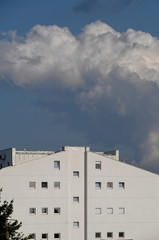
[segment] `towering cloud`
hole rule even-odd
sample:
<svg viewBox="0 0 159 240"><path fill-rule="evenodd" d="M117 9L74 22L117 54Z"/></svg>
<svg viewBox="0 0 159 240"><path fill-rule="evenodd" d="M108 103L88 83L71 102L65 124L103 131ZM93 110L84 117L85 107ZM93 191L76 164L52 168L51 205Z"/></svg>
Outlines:
<svg viewBox="0 0 159 240"><path fill-rule="evenodd" d="M90 142L99 143L104 145L121 144L129 147L133 147L142 159L141 164L145 167L153 168L159 170L159 153L157 149L159 142L159 113L158 109L159 93L159 39L151 36L150 34L130 29L123 33L117 32L105 23L98 21L84 27L80 36L73 36L67 28L61 28L57 26L43 26L37 25L32 28L25 38L21 38L10 33L9 36L13 36L11 40L5 36L0 42L0 77L4 80L10 80L16 85L21 87L39 89L45 87L46 91L59 92L65 109L60 110L64 113L63 117L71 129L85 132ZM48 104L46 99L44 106L48 108L50 112L53 112L52 104ZM68 101L70 105L65 104Z"/></svg>

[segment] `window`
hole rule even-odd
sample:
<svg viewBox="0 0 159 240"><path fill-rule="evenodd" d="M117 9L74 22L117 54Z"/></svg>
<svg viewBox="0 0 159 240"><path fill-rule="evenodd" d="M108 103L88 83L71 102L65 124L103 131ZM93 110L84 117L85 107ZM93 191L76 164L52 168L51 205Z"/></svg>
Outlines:
<svg viewBox="0 0 159 240"><path fill-rule="evenodd" d="M95 238L101 238L101 232L96 232L95 234Z"/></svg>
<svg viewBox="0 0 159 240"><path fill-rule="evenodd" d="M0 164L0 169L2 169L2 164Z"/></svg>
<svg viewBox="0 0 159 240"><path fill-rule="evenodd" d="M119 232L119 238L124 238L125 237L125 233L123 232Z"/></svg>
<svg viewBox="0 0 159 240"><path fill-rule="evenodd" d="M36 208L30 208L29 211L30 214L34 214L35 216L36 212Z"/></svg>
<svg viewBox="0 0 159 240"><path fill-rule="evenodd" d="M54 239L60 239L61 235L60 233L55 233L54 235Z"/></svg>
<svg viewBox="0 0 159 240"><path fill-rule="evenodd" d="M107 182L107 189L113 189L113 182Z"/></svg>
<svg viewBox="0 0 159 240"><path fill-rule="evenodd" d="M79 177L79 171L73 171L73 176L75 177Z"/></svg>
<svg viewBox="0 0 159 240"><path fill-rule="evenodd" d="M48 214L48 208L42 208L42 213L44 214Z"/></svg>
<svg viewBox="0 0 159 240"><path fill-rule="evenodd" d="M36 187L36 182L29 182L29 188L31 189L35 189Z"/></svg>
<svg viewBox="0 0 159 240"><path fill-rule="evenodd" d="M119 208L119 214L125 214L125 208Z"/></svg>
<svg viewBox="0 0 159 240"><path fill-rule="evenodd" d="M95 213L96 215L101 214L101 208L95 208Z"/></svg>
<svg viewBox="0 0 159 240"><path fill-rule="evenodd" d="M73 202L75 203L79 203L79 197L73 197Z"/></svg>
<svg viewBox="0 0 159 240"><path fill-rule="evenodd" d="M48 182L41 182L41 188L48 188Z"/></svg>
<svg viewBox="0 0 159 240"><path fill-rule="evenodd" d="M96 161L95 165L95 169L101 170L101 161Z"/></svg>
<svg viewBox="0 0 159 240"><path fill-rule="evenodd" d="M113 238L113 233L111 232L107 232L107 238Z"/></svg>
<svg viewBox="0 0 159 240"><path fill-rule="evenodd" d="M54 208L54 214L55 214L59 215L60 213L60 209L61 208L58 207Z"/></svg>
<svg viewBox="0 0 159 240"><path fill-rule="evenodd" d="M60 170L60 161L54 161L54 168Z"/></svg>
<svg viewBox="0 0 159 240"><path fill-rule="evenodd" d="M36 234L34 233L29 234L31 235L31 236L30 240L36 240Z"/></svg>
<svg viewBox="0 0 159 240"><path fill-rule="evenodd" d="M119 182L119 189L124 189L125 187L125 183L123 182Z"/></svg>
<svg viewBox="0 0 159 240"><path fill-rule="evenodd" d="M97 189L101 189L101 182L95 182L95 188Z"/></svg>
<svg viewBox="0 0 159 240"><path fill-rule="evenodd" d="M113 208L107 208L107 214L113 214Z"/></svg>
<svg viewBox="0 0 159 240"><path fill-rule="evenodd" d="M60 189L60 182L54 182L54 188L56 189Z"/></svg>
<svg viewBox="0 0 159 240"><path fill-rule="evenodd" d="M75 228L79 228L79 222L73 222L73 227Z"/></svg>
<svg viewBox="0 0 159 240"><path fill-rule="evenodd" d="M42 239L48 239L48 234L46 233L42 233Z"/></svg>
<svg viewBox="0 0 159 240"><path fill-rule="evenodd" d="M0 159L3 160L7 159L6 158L6 155L0 155Z"/></svg>

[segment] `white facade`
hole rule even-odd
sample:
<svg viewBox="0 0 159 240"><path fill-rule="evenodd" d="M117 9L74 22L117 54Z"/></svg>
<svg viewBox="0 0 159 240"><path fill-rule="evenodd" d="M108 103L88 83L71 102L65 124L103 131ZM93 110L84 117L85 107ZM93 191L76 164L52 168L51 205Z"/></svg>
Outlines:
<svg viewBox="0 0 159 240"><path fill-rule="evenodd" d="M138 240L159 240L159 176L144 170L140 169L119 161L119 150L105 153L95 153L90 151L89 147L63 147L61 151L57 152L29 152L25 150L20 152L14 148L0 151L0 163L2 168L0 171L0 188L3 187L2 200L6 199L9 200L14 199L14 213L13 218L17 219L23 223L21 230L26 234L35 233L35 240L47 239L50 240L56 239L67 240L99 240L112 239L117 240L121 239Z"/></svg>

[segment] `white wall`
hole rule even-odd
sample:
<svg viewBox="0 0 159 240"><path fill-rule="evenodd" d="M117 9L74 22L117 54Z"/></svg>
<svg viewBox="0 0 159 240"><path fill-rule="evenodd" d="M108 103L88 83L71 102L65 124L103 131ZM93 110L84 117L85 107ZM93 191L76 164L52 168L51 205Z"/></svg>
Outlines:
<svg viewBox="0 0 159 240"><path fill-rule="evenodd" d="M107 239L107 232L113 232L113 238L118 240L118 232L125 232L125 239L142 240L158 240L159 236L159 230L157 226L159 225L159 187L158 189L159 181L159 176L148 172L117 161L106 158L100 157L95 154L90 152L88 155L88 220L88 240L95 239L95 232L102 232L102 239ZM95 161L101 161L102 169L97 171L95 168ZM101 182L102 186L101 190L95 190L95 182ZM102 209L102 214L97 216L94 209L98 207ZM107 182L113 182L113 189L107 189ZM119 182L125 182L125 189L119 189ZM125 208L125 214L119 214L119 208L121 207ZM107 214L107 208L113 208L113 214Z"/></svg>
<svg viewBox="0 0 159 240"><path fill-rule="evenodd" d="M103 239L107 239L107 232L113 232L113 239L118 240L118 232L125 232L125 239L142 240L158 240L159 232L159 187L159 176L118 161L90 152L85 153L85 147L65 147L63 151L41 158L12 167L8 167L0 170L0 188L3 187L2 200L6 199L9 200L14 199L14 213L13 218L23 222L22 231L27 234L32 233L36 233L36 240L41 240L41 233L48 233L49 239L52 240L55 233L61 233L61 239L68 240L91 240L95 239L95 232L101 232ZM36 189L29 189L29 181L36 181ZM95 170L95 161L101 161L101 170ZM54 181L60 181L61 185L61 189L54 189ZM48 207L48 215L41 214L41 207ZM61 215L54 214L54 207L61 207ZM54 161L60 161L60 170L54 169ZM48 182L48 189L41 189L41 182ZM36 207L36 215L29 214L29 208ZM96 191L95 187L95 182L101 182L101 189ZM107 187L107 182L113 182L113 189L108 191ZM95 208L101 208L102 212L100 216L95 214ZM120 181L125 183L125 189L121 190L118 185ZM73 196L79 196L79 203L73 203ZM79 221L79 228L73 228L73 221ZM119 207L125 208L125 214L119 214ZM107 208L113 208L113 214L107 215ZM79 171L79 178L73 176L73 171ZM85 232L87 229L87 238L85 238Z"/></svg>

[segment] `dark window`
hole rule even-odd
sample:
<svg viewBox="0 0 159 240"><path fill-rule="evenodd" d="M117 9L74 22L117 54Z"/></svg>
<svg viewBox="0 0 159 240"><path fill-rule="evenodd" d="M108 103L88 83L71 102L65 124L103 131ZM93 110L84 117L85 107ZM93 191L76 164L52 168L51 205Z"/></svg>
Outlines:
<svg viewBox="0 0 159 240"><path fill-rule="evenodd" d="M113 237L113 233L112 232L108 232L107 234L107 238L112 238Z"/></svg>
<svg viewBox="0 0 159 240"><path fill-rule="evenodd" d="M124 238L125 236L124 232L119 232L119 238Z"/></svg>
<svg viewBox="0 0 159 240"><path fill-rule="evenodd" d="M55 208L54 209L54 213L56 214L60 214L60 209L61 208L57 207Z"/></svg>
<svg viewBox="0 0 159 240"><path fill-rule="evenodd" d="M95 234L95 238L101 238L101 232L96 232Z"/></svg>
<svg viewBox="0 0 159 240"><path fill-rule="evenodd" d="M54 239L60 239L60 233L55 233L54 235Z"/></svg>
<svg viewBox="0 0 159 240"><path fill-rule="evenodd" d="M42 182L41 185L42 188L48 188L48 182Z"/></svg>

